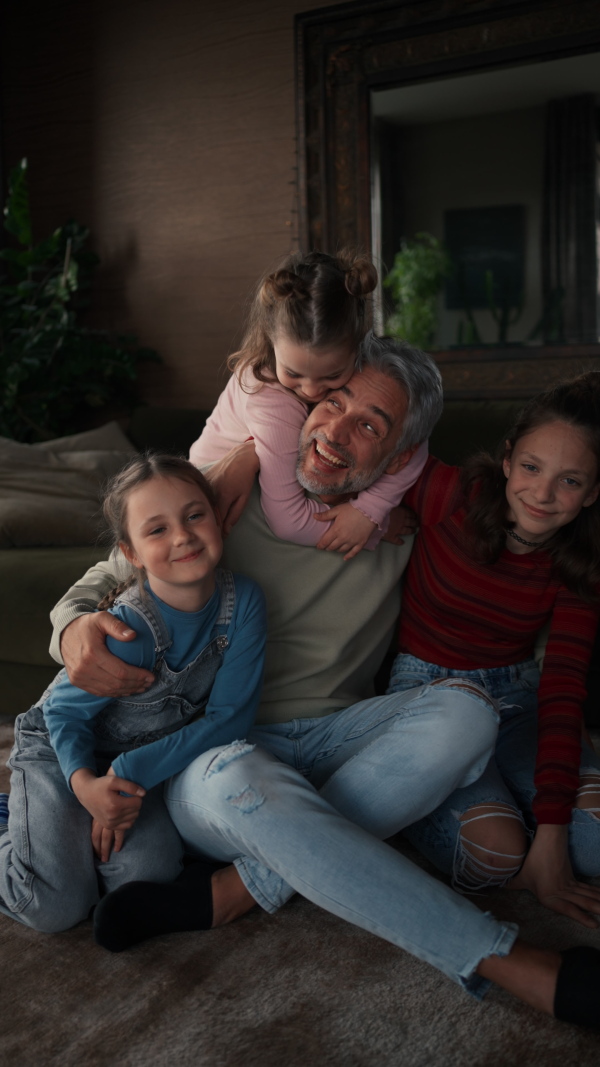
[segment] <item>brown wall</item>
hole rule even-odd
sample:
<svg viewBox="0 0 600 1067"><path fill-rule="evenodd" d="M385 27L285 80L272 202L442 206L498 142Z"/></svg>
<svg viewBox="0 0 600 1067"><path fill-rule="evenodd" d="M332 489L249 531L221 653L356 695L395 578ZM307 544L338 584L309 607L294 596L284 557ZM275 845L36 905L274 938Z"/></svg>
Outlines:
<svg viewBox="0 0 600 1067"><path fill-rule="evenodd" d="M259 273L296 245L295 185L294 14L323 6L319 0L62 0L5 0L2 33L3 158L5 170L25 155L29 158L34 219L38 237L70 216L88 224L103 265L95 301L96 315L117 328L128 328L161 353L167 365L144 372L144 394L147 401L175 406L212 406L223 384L223 360L239 340L245 302Z"/></svg>

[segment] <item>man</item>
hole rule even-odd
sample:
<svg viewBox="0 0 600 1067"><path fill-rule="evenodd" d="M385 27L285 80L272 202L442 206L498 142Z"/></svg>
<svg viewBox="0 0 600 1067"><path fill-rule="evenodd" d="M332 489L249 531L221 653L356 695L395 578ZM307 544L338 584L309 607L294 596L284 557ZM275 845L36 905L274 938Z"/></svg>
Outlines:
<svg viewBox="0 0 600 1067"><path fill-rule="evenodd" d="M96 934L101 944L116 951L161 931L221 925L257 904L273 912L295 891L425 959L480 997L491 979L551 1013L560 957L515 944L516 930L491 918L407 861L381 840L433 810L451 790L478 778L490 756L495 738L497 712L481 687L457 678L387 697L368 697L368 685L387 645L398 606L397 584L408 552L388 543L345 564L340 556L281 543L268 531L255 498L227 541L227 564L251 575L263 585L271 611L264 701L249 745L210 751L172 779L166 793L170 813L189 849L231 865L214 873L208 890L186 873L171 886L136 883L107 896L97 909ZM441 410L440 377L430 357L403 345L370 337L365 347L363 368L311 412L302 434L298 471L300 483L329 501L368 484L384 471L407 462L418 443L429 434ZM138 690L149 679L110 659L102 646L105 632L123 638L118 625L104 614L85 615L115 578L115 566L95 568L54 612L64 658L74 683L106 693ZM76 667L82 647L84 661L98 658L100 669L93 678Z"/></svg>

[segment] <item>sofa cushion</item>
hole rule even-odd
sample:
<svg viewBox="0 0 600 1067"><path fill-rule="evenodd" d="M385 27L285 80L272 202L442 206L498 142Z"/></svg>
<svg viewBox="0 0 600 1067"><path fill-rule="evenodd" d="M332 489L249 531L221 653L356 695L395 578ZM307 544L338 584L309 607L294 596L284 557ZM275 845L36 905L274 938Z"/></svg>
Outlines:
<svg viewBox="0 0 600 1067"><path fill-rule="evenodd" d="M118 422L112 421L100 427L59 438L54 438L50 440L36 443L30 446L35 449L47 450L55 452L100 450L105 451L117 451L130 455L136 452L135 447L123 431Z"/></svg>
<svg viewBox="0 0 600 1067"><path fill-rule="evenodd" d="M0 645L3 663L7 661L22 664L25 674L29 665L53 666L48 650L51 636L50 611L71 586L80 579L87 569L108 556L108 551L94 546L82 547L57 547L13 549L0 553L0 588L2 592L2 610L0 614ZM54 671L59 669L54 663Z"/></svg>
<svg viewBox="0 0 600 1067"><path fill-rule="evenodd" d="M85 545L96 540L102 529L100 503L103 487L107 480L120 470L135 450L116 423L106 427L39 445L28 445L0 437L0 548Z"/></svg>

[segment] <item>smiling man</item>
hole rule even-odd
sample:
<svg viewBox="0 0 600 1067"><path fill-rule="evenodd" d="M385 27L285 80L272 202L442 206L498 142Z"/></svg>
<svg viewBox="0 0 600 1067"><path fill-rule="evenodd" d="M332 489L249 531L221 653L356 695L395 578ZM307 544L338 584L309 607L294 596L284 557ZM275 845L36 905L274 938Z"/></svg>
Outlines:
<svg viewBox="0 0 600 1067"><path fill-rule="evenodd" d="M307 420L301 434L296 478L305 489L333 502L341 495L357 493L371 485L384 473L393 474L407 464L419 442L404 447L408 438L404 426L409 403L405 388L397 381L367 364L346 385L333 392L315 408Z"/></svg>
<svg viewBox="0 0 600 1067"><path fill-rule="evenodd" d="M487 762L496 733L496 713L487 695L471 690L466 702L453 685L435 687L415 704L403 696L374 697L372 680L388 647L399 609L399 582L412 546L382 543L376 551L364 551L347 564L339 554L287 543L272 535L262 514L258 491L226 541L225 564L258 580L266 593L269 617L265 684L253 740L290 765L297 765L340 812L383 839L437 806L450 790L477 777ZM436 423L442 408L441 379L432 359L417 349L370 335L364 347L362 364L347 383L316 405L306 421L301 439L297 479L310 492L333 504L406 464ZM123 694L148 685L153 678L110 656L103 644L107 633L124 639L111 615L92 611L99 598L124 573L124 560L114 559L91 570L54 611L57 635L62 631L61 651L71 679L81 688ZM274 876L264 881L260 902L270 910L284 902L293 890ZM421 744L423 729L430 735L428 745Z"/></svg>

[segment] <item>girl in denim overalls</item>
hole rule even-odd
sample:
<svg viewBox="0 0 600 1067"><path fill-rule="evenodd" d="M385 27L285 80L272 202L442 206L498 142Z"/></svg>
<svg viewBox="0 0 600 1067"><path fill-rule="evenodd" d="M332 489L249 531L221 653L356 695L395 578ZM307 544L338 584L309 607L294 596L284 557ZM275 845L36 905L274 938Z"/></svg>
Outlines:
<svg viewBox="0 0 600 1067"><path fill-rule="evenodd" d="M211 489L202 474L185 460L169 456L147 456L134 459L110 485L103 509L116 542L135 569L134 577L111 595L111 610L137 637L131 642L112 641L112 651L125 660L153 671L156 679L146 692L117 700L95 697L71 685L63 669L37 704L16 720L14 747L9 762L12 772L10 794L0 809L0 911L45 933L67 929L85 918L102 895L136 878L165 883L182 874L182 846L162 799L162 783L208 749L229 745L229 759L248 749L243 739L254 722L262 681L266 627L263 593L253 581L217 568L222 552L221 530ZM198 903L199 921L211 925L210 892Z"/></svg>

